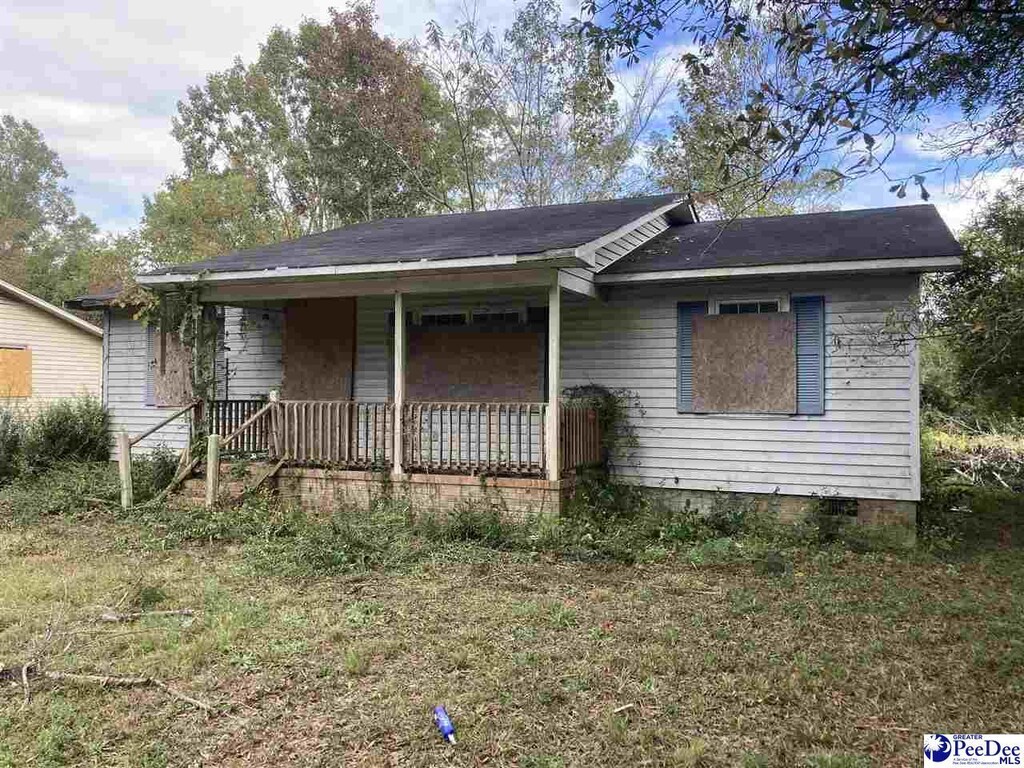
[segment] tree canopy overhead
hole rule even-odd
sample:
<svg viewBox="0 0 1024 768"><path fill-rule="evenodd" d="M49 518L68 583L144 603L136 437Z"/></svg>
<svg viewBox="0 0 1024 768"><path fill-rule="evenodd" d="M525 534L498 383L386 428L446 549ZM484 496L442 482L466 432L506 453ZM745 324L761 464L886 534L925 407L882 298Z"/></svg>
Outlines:
<svg viewBox="0 0 1024 768"><path fill-rule="evenodd" d="M238 60L229 70L209 75L204 86L191 87L173 122L173 135L180 142L187 175L239 172L253 180L290 236L371 218L415 214L426 203L443 206L445 167L437 164L432 148L439 126L434 90L407 48L375 32L372 6L359 2L343 12L332 11L328 24L307 20L294 32L275 28L251 65ZM295 222L298 232L288 229Z"/></svg>
<svg viewBox="0 0 1024 768"><path fill-rule="evenodd" d="M1024 7L1018 0L761 0L738 5L728 0L585 0L583 29L590 42L608 56L620 55L634 62L644 56L652 38L663 32L681 35L700 49L687 55L694 66L701 66L716 42L723 40L747 41L755 28L764 29L789 76L781 81L766 80L752 90L734 126L730 151L741 151L762 137L767 139L768 159L796 176L824 158L845 178L882 170L899 133L932 128L931 142L952 164L971 159L974 170L1021 163L1024 133ZM892 179L891 191L904 196L908 185L918 185L925 197L925 168L918 173ZM946 124L930 126L925 121L928 112L952 113Z"/></svg>

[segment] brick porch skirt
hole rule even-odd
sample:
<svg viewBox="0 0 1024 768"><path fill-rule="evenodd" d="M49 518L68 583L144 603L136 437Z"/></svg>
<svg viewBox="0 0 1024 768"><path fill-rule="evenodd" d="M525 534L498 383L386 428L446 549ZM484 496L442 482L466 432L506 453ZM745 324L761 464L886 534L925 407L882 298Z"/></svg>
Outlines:
<svg viewBox="0 0 1024 768"><path fill-rule="evenodd" d="M280 470L270 483L282 499L294 501L307 510L328 509L340 505L365 508L375 499L386 493L398 498L408 499L415 511L449 512L463 504L486 504L506 512L510 518L523 518L530 515L558 515L564 501L571 496L575 483L571 478L555 481L531 478L503 477L481 477L435 474L409 474L397 481L372 472L288 467Z"/></svg>

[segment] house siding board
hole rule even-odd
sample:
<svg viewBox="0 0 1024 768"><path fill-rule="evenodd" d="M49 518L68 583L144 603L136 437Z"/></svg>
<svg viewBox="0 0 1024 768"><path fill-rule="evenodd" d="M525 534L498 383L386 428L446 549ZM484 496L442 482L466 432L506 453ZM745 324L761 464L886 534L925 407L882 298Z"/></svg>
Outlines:
<svg viewBox="0 0 1024 768"><path fill-rule="evenodd" d="M31 396L6 398L0 392L0 404L33 412L41 406L58 399L84 395L100 397L102 386L102 343L100 338L74 326L37 307L0 292L0 343L27 347L31 350L32 372Z"/></svg>
<svg viewBox="0 0 1024 768"><path fill-rule="evenodd" d="M617 472L626 480L652 487L802 495L827 493L866 498L917 500L915 392L911 389L915 357L911 349L894 353L866 342L895 305L905 304L917 291L917 279L909 275L839 281L801 280L765 285L735 283L736 288L628 287L611 289L605 303L568 297L563 306L562 377L564 387L590 383L632 390L639 402L628 408L639 441L631 461L619 460ZM678 412L676 375L677 305L725 294L736 297L782 293L825 296L825 415L703 415Z"/></svg>
<svg viewBox="0 0 1024 768"><path fill-rule="evenodd" d="M388 320L388 313L393 310L394 304L392 297L386 296L358 297L356 307L356 362L354 380L354 400L359 401L384 401L390 398L392 373L391 368L391 330Z"/></svg>
<svg viewBox="0 0 1024 768"><path fill-rule="evenodd" d="M227 362L227 389L230 399L258 399L267 397L271 389L280 389L282 382L282 339L283 313L277 309L226 307L225 312L225 355Z"/></svg>
<svg viewBox="0 0 1024 768"><path fill-rule="evenodd" d="M107 385L105 400L110 414L112 435L123 430L134 436L155 425L178 409L174 407L146 406L148 356L147 327L134 319L129 311L111 311L108 315L106 340L107 346ZM175 450L184 448L188 439L188 426L183 418L173 422L133 447L133 451L145 453L161 445ZM116 442L113 447L112 457L117 458Z"/></svg>

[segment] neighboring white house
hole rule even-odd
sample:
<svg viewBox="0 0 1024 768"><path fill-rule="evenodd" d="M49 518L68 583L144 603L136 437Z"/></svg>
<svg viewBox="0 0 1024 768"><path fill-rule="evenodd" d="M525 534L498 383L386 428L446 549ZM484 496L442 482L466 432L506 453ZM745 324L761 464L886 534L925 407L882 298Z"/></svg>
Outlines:
<svg viewBox="0 0 1024 768"><path fill-rule="evenodd" d="M31 411L48 402L83 395L101 397L103 360L102 329L15 286L0 280L0 405Z"/></svg>
<svg viewBox="0 0 1024 768"><path fill-rule="evenodd" d="M229 401L261 398L278 388L283 401L382 404L403 415L381 448L399 477L492 473L529 477L538 493L561 493L565 489L564 454L582 435L577 424L556 422L551 405L566 388L593 384L626 392L635 444L614 463L620 478L687 499L711 490L770 495L802 504L815 495L859 500L866 519L907 519L920 497L918 359L915 342L883 333L890 319L915 310L921 273L958 268L960 249L932 205L700 223L682 197L663 197L374 222L167 270L139 280L160 291L200 288L201 300L222 308L221 396ZM108 312L108 403L116 423L137 434L174 411L153 403L154 335L121 309ZM340 428L328 407L301 424L281 427L298 440L326 433L331 437L297 464L345 467L332 452ZM152 438L180 446L183 431ZM102 297L83 297L77 306L103 306ZM400 335L394 317L405 316ZM496 433L499 457L490 451Z"/></svg>

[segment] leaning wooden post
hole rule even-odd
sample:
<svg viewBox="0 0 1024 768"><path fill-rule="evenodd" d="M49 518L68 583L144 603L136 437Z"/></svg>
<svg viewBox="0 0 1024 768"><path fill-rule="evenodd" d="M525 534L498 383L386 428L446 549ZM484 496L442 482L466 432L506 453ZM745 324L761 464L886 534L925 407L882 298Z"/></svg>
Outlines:
<svg viewBox="0 0 1024 768"><path fill-rule="evenodd" d="M121 503L123 511L130 511L133 506L132 468L131 451L131 441L127 432L122 429L117 438L119 471L121 486Z"/></svg>
<svg viewBox="0 0 1024 768"><path fill-rule="evenodd" d="M396 291L394 307L395 322L394 331L394 406L393 420L394 432L392 454L393 452L393 475L397 477L403 474L403 433L405 386L406 340L404 303L402 293Z"/></svg>
<svg viewBox="0 0 1024 768"><path fill-rule="evenodd" d="M212 508L216 503L219 491L220 447L220 436L216 434L212 434L208 436L207 453L206 492L205 504L207 508Z"/></svg>
<svg viewBox="0 0 1024 768"><path fill-rule="evenodd" d="M560 406L559 402L561 386L560 377L560 332L561 321L560 288L556 272L554 282L549 290L548 313L548 389L545 434L545 459L547 463L547 479L556 482L561 476L561 464L559 432L560 422Z"/></svg>

